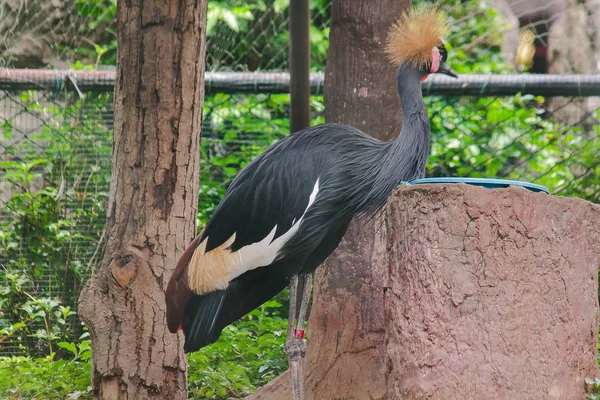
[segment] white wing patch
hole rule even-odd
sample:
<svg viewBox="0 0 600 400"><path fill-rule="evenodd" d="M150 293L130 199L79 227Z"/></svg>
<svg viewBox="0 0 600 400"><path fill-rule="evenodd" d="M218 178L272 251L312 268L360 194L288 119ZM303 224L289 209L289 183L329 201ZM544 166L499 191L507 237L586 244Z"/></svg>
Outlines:
<svg viewBox="0 0 600 400"><path fill-rule="evenodd" d="M235 241L235 234L220 246L205 254L205 250L208 237L200 243L193 255L188 268L190 286L198 295L218 290L225 289L230 281L246 272L256 268L269 265L276 260L278 253L283 247L297 232L308 210L316 199L319 189L319 182L318 178L309 197L308 205L300 218L292 224L289 230L273 241L277 228L276 224L268 235L261 241L243 247L233 253L228 247Z"/></svg>

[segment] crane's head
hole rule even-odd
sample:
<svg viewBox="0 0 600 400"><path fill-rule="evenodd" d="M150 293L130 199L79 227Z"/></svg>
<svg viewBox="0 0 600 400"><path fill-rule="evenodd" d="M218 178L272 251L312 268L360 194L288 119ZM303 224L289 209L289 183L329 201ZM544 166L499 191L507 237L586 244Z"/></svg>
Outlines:
<svg viewBox="0 0 600 400"><path fill-rule="evenodd" d="M390 61L399 66L401 70L409 68L420 73L421 80L425 80L430 73L441 73L454 77L458 76L446 63L448 54L443 42L444 38L448 31L448 27L445 13L436 8L428 6L415 8L405 12L391 29L388 35L385 51Z"/></svg>

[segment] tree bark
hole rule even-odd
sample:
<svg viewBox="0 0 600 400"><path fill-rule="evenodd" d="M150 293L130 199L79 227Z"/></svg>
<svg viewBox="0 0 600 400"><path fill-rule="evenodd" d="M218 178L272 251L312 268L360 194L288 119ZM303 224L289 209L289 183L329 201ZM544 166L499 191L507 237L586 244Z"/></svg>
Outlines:
<svg viewBox="0 0 600 400"><path fill-rule="evenodd" d="M93 375L92 380L95 397L105 399L187 399L186 360L183 351L183 335L170 335L166 326L164 296L164 288L180 254L195 235L199 176L201 117L204 94L204 56L205 50L206 0L161 1L143 0L118 1L118 56L115 96L113 167L107 216L107 240L99 270L87 283L80 296L79 314L89 329L92 342Z"/></svg>
<svg viewBox="0 0 600 400"><path fill-rule="evenodd" d="M598 44L600 40L600 0L565 0L567 8L556 20L549 33L549 59L550 63L549 72L555 74L595 74L599 73L600 53L600 48ZM600 102L597 97L581 98L559 98L550 98L548 108L558 120L569 126L577 126L583 129L585 134L591 139L595 138L594 126L597 124L596 111L600 106ZM578 175L582 171L573 171Z"/></svg>
<svg viewBox="0 0 600 400"><path fill-rule="evenodd" d="M325 118L327 122L336 122L352 125L381 140L393 140L400 132L402 116L397 88L397 68L387 60L384 49L389 29L411 5L410 0L386 0L375 2L360 0L333 0L331 8L331 21L330 42L326 67L324 88L325 106Z"/></svg>
<svg viewBox="0 0 600 400"><path fill-rule="evenodd" d="M527 399L531 398L568 399L584 399L584 378L597 375L598 303L598 267L600 263L600 206L580 200L535 193L519 188L492 190L466 185L422 185L415 187L397 189L388 204L389 287L385 293L386 371L388 399Z"/></svg>

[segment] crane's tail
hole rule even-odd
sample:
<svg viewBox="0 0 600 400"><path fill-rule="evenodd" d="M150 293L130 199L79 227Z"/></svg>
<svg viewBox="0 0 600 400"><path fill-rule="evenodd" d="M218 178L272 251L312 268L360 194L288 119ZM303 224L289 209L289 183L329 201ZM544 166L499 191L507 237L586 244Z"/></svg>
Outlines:
<svg viewBox="0 0 600 400"><path fill-rule="evenodd" d="M199 234L186 249L178 261L175 269L169 281L165 292L166 312L167 322L168 328L171 333L176 333L181 327L184 313L191 298L194 294L188 283L187 275L187 268L190 260L201 239L202 234Z"/></svg>
<svg viewBox="0 0 600 400"><path fill-rule="evenodd" d="M185 337L184 352L192 352L217 341L223 329L227 326L261 305L270 299L282 290L289 284L288 271L279 263L275 263L269 266L259 268L247 272L232 281L225 290L221 290L201 295L192 295L186 306L183 317L182 326Z"/></svg>
<svg viewBox="0 0 600 400"><path fill-rule="evenodd" d="M224 290L220 290L203 295L192 295L186 307L182 322L182 327L185 337L184 352L192 352L217 341L224 326L219 326L217 322L226 294Z"/></svg>
<svg viewBox="0 0 600 400"><path fill-rule="evenodd" d="M167 323L170 332L175 333L179 330L183 330L185 337L184 351L191 352L214 342L218 339L223 326L217 327L216 322L222 306L226 291L221 290L197 296L191 289L188 283L188 265L203 235L199 234L186 249L180 258L170 279L165 294Z"/></svg>

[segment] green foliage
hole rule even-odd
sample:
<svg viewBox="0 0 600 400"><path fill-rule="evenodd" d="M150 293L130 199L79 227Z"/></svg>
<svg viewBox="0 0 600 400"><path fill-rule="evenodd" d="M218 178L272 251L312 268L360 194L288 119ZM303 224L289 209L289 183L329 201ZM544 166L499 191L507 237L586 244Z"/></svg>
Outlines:
<svg viewBox="0 0 600 400"><path fill-rule="evenodd" d="M448 13L450 30L449 36L446 44L451 56L449 61L453 68L460 74L500 74L514 71L513 67L507 64L501 51L501 47L504 40L503 33L510 27L502 15L487 2L475 0L445 0L435 2L436 5ZM424 1L413 1L414 4L421 3L433 3L429 0Z"/></svg>
<svg viewBox="0 0 600 400"><path fill-rule="evenodd" d="M207 70L263 70L286 69L288 62L288 45L289 37L287 29L288 8L289 0L222 0L208 2L207 19ZM95 33L94 42L86 38L81 46L73 49L60 48L75 61L73 66L78 69L97 67L101 64L116 65L117 46L116 27L116 0L77 0L76 7L77 14L85 21L87 30ZM329 1L323 0L312 0L311 5L311 18L313 22L311 29L311 54L313 70L323 70L328 44Z"/></svg>
<svg viewBox="0 0 600 400"><path fill-rule="evenodd" d="M207 18L207 31L209 35L213 33L217 24L222 23L226 25L234 32L240 32L240 30L247 32L248 28L248 22L254 20L254 16L253 11L257 10L263 13L266 9L266 5L263 0L255 3L250 2L242 5L238 4L234 4L230 1L218 2L220 1L212 1L208 3Z"/></svg>
<svg viewBox="0 0 600 400"><path fill-rule="evenodd" d="M284 352L283 340L287 327L287 307L281 302L288 294L284 293L249 314L236 324L226 328L218 342L188 356L189 370L189 399L216 399L223 400L232 396L240 397L255 390L287 369L287 362ZM0 357L0 398L13 399L26 398L79 399L92 398L90 383L90 340L83 340L78 343L61 341L55 344L67 355L58 361L53 353L45 357L35 358L27 356Z"/></svg>
<svg viewBox="0 0 600 400"><path fill-rule="evenodd" d="M600 126L589 127L582 123L576 126L569 125L554 118L546 108L545 98L526 95L518 95L499 98L485 97L430 97L426 99L431 121L432 146L427 175L435 176L500 177L534 182L547 186L553 193L584 198L596 202L600 201L600 168L595 160L598 154L600 141L591 139L600 139ZM436 4L448 12L451 31L447 46L450 52L449 63L459 73L499 74L513 71L504 60L500 48L503 38L501 33L506 24L498 12L482 2L474 1L445 0Z"/></svg>
<svg viewBox="0 0 600 400"><path fill-rule="evenodd" d="M106 112L111 97L105 95L89 96L85 100L78 100L67 106L47 102L35 92L23 92L20 100L28 105L28 112L45 116L45 124L27 136L31 140L6 149L17 157L0 162L3 178L12 184L12 196L0 211L9 217L0 222L0 260L3 272L0 276L0 332L11 337L11 344L17 339L19 347L34 355L46 355L53 352L53 342L72 339L71 335L79 335L81 328L68 304L74 304L82 284L94 262L94 256L105 220L104 203L107 199L107 189L111 170L101 166L110 164L110 134L97 118L98 114ZM13 135L11 120L4 122L4 135ZM44 152L40 150L36 143L44 144Z"/></svg>
<svg viewBox="0 0 600 400"><path fill-rule="evenodd" d="M207 70L276 70L287 69L289 36L287 28L288 10L289 0L252 0L244 2L236 0L209 1L207 15ZM323 70L327 54L329 27L329 2L325 0L314 0L310 2L312 26L311 31L311 65L313 70Z"/></svg>
<svg viewBox="0 0 600 400"><path fill-rule="evenodd" d="M45 398L60 399L91 398L90 377L90 341L86 340L88 333L81 335L78 343L71 342L72 331L67 320L75 314L69 307L62 306L58 300L45 297L35 298L22 288L31 284L27 277L20 274L8 273L0 275L0 344L10 339L18 338L21 347L28 350L29 356L0 357L0 399ZM31 356L37 353L48 353L48 355L37 358ZM57 353L62 356L57 360ZM10 322L17 319L17 323ZM36 325L42 328L35 329Z"/></svg>
<svg viewBox="0 0 600 400"><path fill-rule="evenodd" d="M26 150L23 157L0 163L2 174L17 189L2 211L11 217L0 224L0 260L4 272L0 276L0 345L14 338L32 357L0 357L0 398L89 398L89 341L79 341L80 326L68 304L77 296L82 281L93 269L104 223L110 170L111 146L110 127L104 126L97 116L109 112L110 96L87 93L85 100L67 101L65 106L39 101L35 92L24 92L21 99L31 111L43 116L46 123L33 139L44 142L44 154L31 142L22 142L19 148L7 149L16 153ZM600 168L597 162L599 128L568 127L547 115L545 99L528 95L499 98L427 98L432 130L432 145L428 174L434 176L498 176L534 181L566 194L600 201ZM198 217L199 227L205 224L237 172L289 130L289 95L236 95L216 94L205 99L201 148L201 188ZM287 321L286 291L225 330L217 343L189 356L189 381L190 399L223 399L251 392L286 369L287 365L283 347ZM208 69L271 69L287 65L287 31L278 27L288 18L287 0L222 0L208 3ZM476 0L444 0L435 4L449 12L451 32L447 45L452 67L460 73L504 73L512 70L501 54L503 18L493 9ZM88 47L70 50L78 57L96 61L94 67L79 61L73 68L88 69L116 62L115 0L78 0L78 13L90 22L89 29L105 30L105 36ZM311 0L311 53L313 70L324 70L328 44L329 3L325 0ZM313 97L314 124L322 122L323 98ZM0 132L7 140L14 137L12 121L2 121Z"/></svg>
<svg viewBox="0 0 600 400"><path fill-rule="evenodd" d="M117 0L77 0L76 7L77 12L87 23L87 29L91 32L101 32L104 34L98 38L98 42L95 43L86 38L87 44L92 46L83 46L76 49L69 49L73 54L73 58L81 64L80 58L95 59L96 69L102 59L104 64L111 65L116 65L117 47L116 22L116 8Z"/></svg>
<svg viewBox="0 0 600 400"><path fill-rule="evenodd" d="M0 357L0 396L4 399L32 399L36 398L55 399L89 399L93 398L90 385L91 365L89 361L90 355L90 340L84 340L77 344L66 342L59 342L58 345L70 353L70 359L56 360L54 353L42 358L33 358L26 356Z"/></svg>
<svg viewBox="0 0 600 400"><path fill-rule="evenodd" d="M27 286L33 286L28 277L21 274L8 272L0 276L0 304L2 312L0 314L0 344L10 339L23 350L27 350L29 354L53 354L57 349L54 343L71 339L73 333L72 318L76 313L68 306L63 306L58 299L46 297L34 297L23 288ZM62 356L67 353L59 351ZM57 347L61 347L59 342Z"/></svg>
<svg viewBox="0 0 600 400"><path fill-rule="evenodd" d="M600 200L597 195L600 185L598 174L586 174L585 179L579 179L575 171L587 165L593 166L598 149L597 143L587 139L582 127L566 126L553 118L544 117L544 98L519 95L505 98L464 98L450 102L446 99L435 98L430 100L432 135L432 147L429 162L429 175L436 176L504 177L520 180L532 181L549 187L552 192L564 195L583 197L593 201ZM594 134L598 136L598 127L594 127ZM470 115L467 120L463 115ZM600 172L596 165L595 171Z"/></svg>
<svg viewBox="0 0 600 400"><path fill-rule="evenodd" d="M586 392L585 397L586 399L595 400L600 400L600 378L586 378L585 383L587 387L587 394Z"/></svg>
<svg viewBox="0 0 600 400"><path fill-rule="evenodd" d="M232 396L240 397L253 391L258 387L266 383L287 369L287 361L284 351L284 339L287 328L287 316L280 312L285 308L281 301L281 295L277 298L266 303L243 318L237 323L226 328L218 342L188 356L189 367L188 374L190 398L199 399L225 399Z"/></svg>

